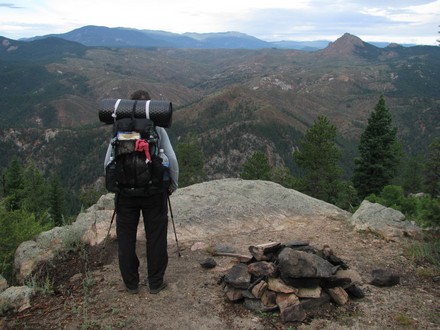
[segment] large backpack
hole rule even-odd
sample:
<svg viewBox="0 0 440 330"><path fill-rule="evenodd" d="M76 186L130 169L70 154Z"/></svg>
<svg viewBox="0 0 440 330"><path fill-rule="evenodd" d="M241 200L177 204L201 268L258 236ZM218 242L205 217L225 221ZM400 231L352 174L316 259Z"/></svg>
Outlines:
<svg viewBox="0 0 440 330"><path fill-rule="evenodd" d="M108 191L122 194L128 196L146 196L163 191L168 188L169 182L164 182L164 175L167 170L162 164L162 160L159 156L159 136L153 121L146 118L135 118L124 118L116 120L113 127L113 137L111 142L112 148L112 159L106 167L106 187Z"/></svg>

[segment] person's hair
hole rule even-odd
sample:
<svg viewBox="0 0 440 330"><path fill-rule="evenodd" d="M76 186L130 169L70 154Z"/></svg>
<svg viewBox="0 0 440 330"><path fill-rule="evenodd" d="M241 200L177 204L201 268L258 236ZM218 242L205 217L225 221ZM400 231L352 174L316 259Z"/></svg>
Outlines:
<svg viewBox="0 0 440 330"><path fill-rule="evenodd" d="M137 90L131 94L131 99L134 100L150 100L151 98L148 92L144 90Z"/></svg>

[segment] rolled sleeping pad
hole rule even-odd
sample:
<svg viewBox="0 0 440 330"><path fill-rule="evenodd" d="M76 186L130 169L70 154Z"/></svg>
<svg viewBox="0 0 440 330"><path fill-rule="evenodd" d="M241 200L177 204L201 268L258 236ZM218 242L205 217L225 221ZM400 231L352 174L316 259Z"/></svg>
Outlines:
<svg viewBox="0 0 440 330"><path fill-rule="evenodd" d="M172 104L170 101L160 100L137 100L136 106L134 110L134 118L147 118L152 120L156 126L164 127L166 128L171 126L172 118ZM136 100L122 99L102 99L99 103L99 120L107 124L113 124L116 119L127 118L131 118L135 101Z"/></svg>

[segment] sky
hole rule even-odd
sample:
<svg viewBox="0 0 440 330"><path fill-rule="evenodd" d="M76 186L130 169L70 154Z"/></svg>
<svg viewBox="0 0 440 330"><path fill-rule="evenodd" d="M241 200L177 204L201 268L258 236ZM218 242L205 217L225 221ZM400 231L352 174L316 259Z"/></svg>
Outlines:
<svg viewBox="0 0 440 330"><path fill-rule="evenodd" d="M440 37L440 0L268 0L222 0L213 2L205 0L67 0L0 0L0 36L16 39L68 32L86 25L94 25L110 27L121 27L150 30L159 30L176 33L194 32L203 33L236 31L250 35L266 41L279 41L283 40L302 41L323 40L334 41L345 33L353 34L367 42L386 42L404 44L438 45Z"/></svg>

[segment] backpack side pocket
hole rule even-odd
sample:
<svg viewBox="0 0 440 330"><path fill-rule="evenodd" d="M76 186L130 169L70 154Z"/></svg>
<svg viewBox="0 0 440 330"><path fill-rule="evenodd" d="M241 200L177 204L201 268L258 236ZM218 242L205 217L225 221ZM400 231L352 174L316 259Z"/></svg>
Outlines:
<svg viewBox="0 0 440 330"><path fill-rule="evenodd" d="M119 192L119 188L117 182L116 173L116 164L115 160L112 160L106 167L106 171L105 181L106 189L110 192L116 193Z"/></svg>

